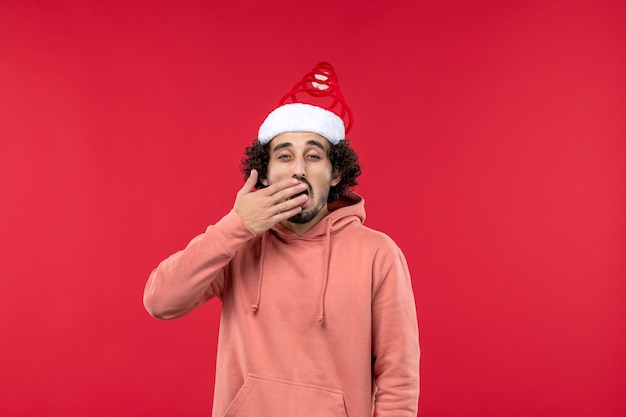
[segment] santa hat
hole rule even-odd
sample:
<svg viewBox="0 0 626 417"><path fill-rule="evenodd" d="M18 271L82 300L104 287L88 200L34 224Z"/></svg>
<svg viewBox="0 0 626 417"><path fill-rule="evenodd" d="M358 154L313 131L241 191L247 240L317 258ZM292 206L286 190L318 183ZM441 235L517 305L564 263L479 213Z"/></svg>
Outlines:
<svg viewBox="0 0 626 417"><path fill-rule="evenodd" d="M279 106L268 115L260 127L258 134L258 139L261 144L266 144L279 134L289 132L311 132L321 135L333 144L339 143L352 128L352 113L340 91L337 77L332 66L326 62L320 62L297 83L279 102Z"/></svg>

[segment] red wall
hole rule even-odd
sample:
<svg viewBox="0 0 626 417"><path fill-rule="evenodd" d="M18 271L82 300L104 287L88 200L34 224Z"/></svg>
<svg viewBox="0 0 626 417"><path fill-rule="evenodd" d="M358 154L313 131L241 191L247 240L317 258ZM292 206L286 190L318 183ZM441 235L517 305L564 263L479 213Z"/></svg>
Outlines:
<svg viewBox="0 0 626 417"><path fill-rule="evenodd" d="M357 190L367 198L368 225L384 230L403 247L412 271L423 345L421 417L626 416L626 220L626 3L620 0L416 1L219 2L65 1L0 1L0 416L198 416L210 414L219 305L212 302L179 321L160 322L149 317L141 305L143 284L154 266L228 211L242 182L238 167L244 148L250 144L263 117L300 76L320 60L331 61L356 117L350 140L360 154L365 173Z"/></svg>

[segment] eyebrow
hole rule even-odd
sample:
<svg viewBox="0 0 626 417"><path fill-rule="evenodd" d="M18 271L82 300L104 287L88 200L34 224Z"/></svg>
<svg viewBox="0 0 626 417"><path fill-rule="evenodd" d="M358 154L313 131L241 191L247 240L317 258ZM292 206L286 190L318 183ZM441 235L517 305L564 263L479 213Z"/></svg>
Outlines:
<svg viewBox="0 0 626 417"><path fill-rule="evenodd" d="M319 148L323 151L326 152L326 150L324 146L319 141L313 140L309 140L305 143L308 145L315 146ZM272 152L275 152L281 149L289 147L291 147L294 145L290 142L283 142L283 143L276 145Z"/></svg>

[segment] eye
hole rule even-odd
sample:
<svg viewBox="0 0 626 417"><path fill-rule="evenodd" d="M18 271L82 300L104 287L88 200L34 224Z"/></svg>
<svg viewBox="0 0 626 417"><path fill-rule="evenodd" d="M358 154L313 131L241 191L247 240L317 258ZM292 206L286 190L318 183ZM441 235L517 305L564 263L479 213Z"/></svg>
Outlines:
<svg viewBox="0 0 626 417"><path fill-rule="evenodd" d="M315 154L311 154L307 155L307 158L313 160L319 160L322 158L319 155Z"/></svg>
<svg viewBox="0 0 626 417"><path fill-rule="evenodd" d="M290 155L286 154L281 154L277 156L277 159L282 161L286 161L290 159Z"/></svg>

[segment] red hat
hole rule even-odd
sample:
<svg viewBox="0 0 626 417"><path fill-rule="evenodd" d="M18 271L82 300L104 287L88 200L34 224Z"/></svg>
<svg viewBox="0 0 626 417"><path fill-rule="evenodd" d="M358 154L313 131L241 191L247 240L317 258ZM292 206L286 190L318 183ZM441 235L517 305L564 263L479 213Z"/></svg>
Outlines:
<svg viewBox="0 0 626 417"><path fill-rule="evenodd" d="M324 137L333 144L345 139L345 135L349 132L352 126L352 113L340 91L337 77L332 66L326 62L320 62L295 85L292 90L283 96L279 103L279 107L273 110L266 118L259 129L258 140L263 144L267 143L279 134L287 132L310 132L318 134Z"/></svg>

